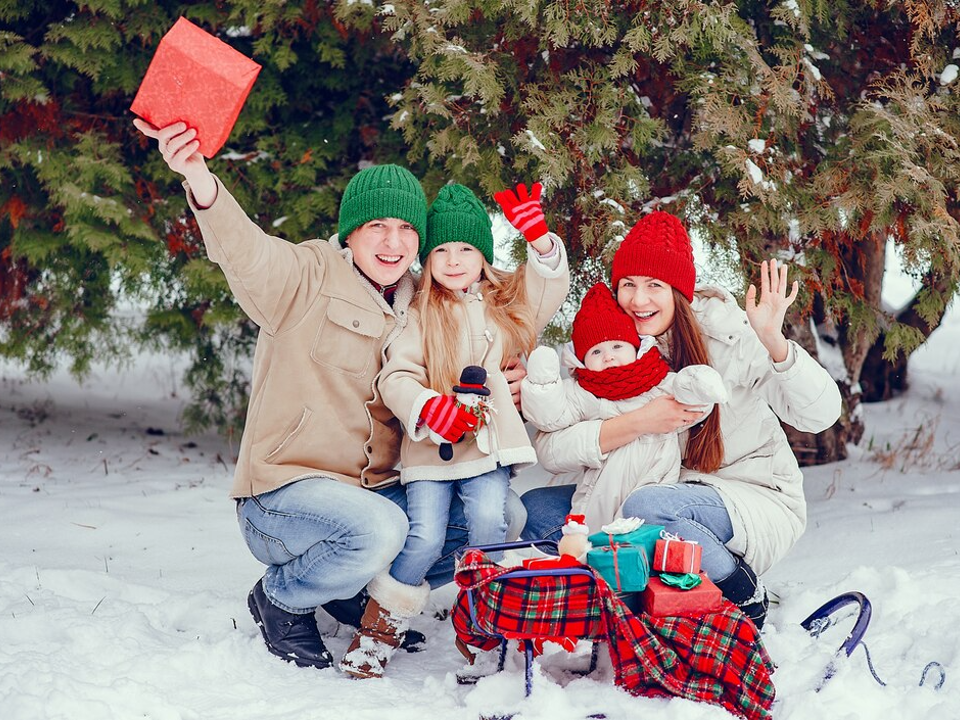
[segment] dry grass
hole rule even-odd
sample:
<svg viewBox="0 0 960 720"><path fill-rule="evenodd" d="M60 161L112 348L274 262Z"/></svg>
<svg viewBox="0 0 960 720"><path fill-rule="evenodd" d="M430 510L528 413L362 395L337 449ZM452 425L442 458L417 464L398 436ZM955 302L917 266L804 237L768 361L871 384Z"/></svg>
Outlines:
<svg viewBox="0 0 960 720"><path fill-rule="evenodd" d="M924 470L947 471L960 469L960 445L954 445L942 451L936 447L937 432L940 424L940 416L919 423L917 427L904 433L896 443L885 443L883 447L874 447L872 438L868 450L872 460L881 466L882 470L894 470L903 473L913 470Z"/></svg>

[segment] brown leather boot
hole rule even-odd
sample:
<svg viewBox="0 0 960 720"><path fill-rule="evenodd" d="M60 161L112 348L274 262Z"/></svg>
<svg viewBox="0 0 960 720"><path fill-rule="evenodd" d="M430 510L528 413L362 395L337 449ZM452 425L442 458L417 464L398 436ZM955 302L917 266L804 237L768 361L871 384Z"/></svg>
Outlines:
<svg viewBox="0 0 960 720"><path fill-rule="evenodd" d="M383 608L375 599L371 598L366 607L358 629L340 664L340 669L356 678L365 678L382 677L385 667L400 644L404 633L409 623L408 619L395 617Z"/></svg>
<svg viewBox="0 0 960 720"><path fill-rule="evenodd" d="M398 582L385 572L373 579L368 586L370 597L365 609L358 629L339 666L342 671L357 678L369 678L382 677L386 665L402 642L411 617L418 615L423 609L429 597L429 585L413 586Z"/></svg>

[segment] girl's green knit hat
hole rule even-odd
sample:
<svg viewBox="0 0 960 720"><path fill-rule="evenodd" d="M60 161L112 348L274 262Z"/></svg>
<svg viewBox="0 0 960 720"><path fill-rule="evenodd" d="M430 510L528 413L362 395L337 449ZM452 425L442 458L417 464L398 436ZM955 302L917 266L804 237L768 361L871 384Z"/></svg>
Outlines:
<svg viewBox="0 0 960 720"><path fill-rule="evenodd" d="M342 197L339 210L338 235L341 244L345 244L348 237L355 229L372 220L384 218L396 218L408 222L417 230L421 245L426 237L426 218L427 206L426 197L418 180L409 170L394 164L386 164L366 168L357 173L349 182Z"/></svg>
<svg viewBox="0 0 960 720"><path fill-rule="evenodd" d="M420 260L423 264L430 252L439 245L451 242L462 242L472 245L480 251L489 264L494 264L494 250L491 220L486 210L471 190L463 185L451 184L443 187L427 212L427 230L425 242L422 240L419 255Z"/></svg>

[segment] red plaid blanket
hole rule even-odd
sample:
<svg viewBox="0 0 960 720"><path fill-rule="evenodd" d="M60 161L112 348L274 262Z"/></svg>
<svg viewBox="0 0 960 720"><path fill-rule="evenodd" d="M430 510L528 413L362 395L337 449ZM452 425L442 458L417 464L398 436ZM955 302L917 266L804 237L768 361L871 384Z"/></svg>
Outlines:
<svg viewBox="0 0 960 720"><path fill-rule="evenodd" d="M497 579L513 569L492 564L481 551L468 551L458 566L455 579L460 588L452 617L457 636L467 644L487 651L497 646L501 635L510 638L563 637L600 638L606 641L614 668L616 684L637 695L671 695L719 704L731 712L751 720L769 719L775 692L771 677L773 666L760 641L756 628L736 607L725 601L721 610L698 618L665 617L661 618L632 614L597 574L595 580L582 576ZM477 624L471 622L467 589L472 590Z"/></svg>

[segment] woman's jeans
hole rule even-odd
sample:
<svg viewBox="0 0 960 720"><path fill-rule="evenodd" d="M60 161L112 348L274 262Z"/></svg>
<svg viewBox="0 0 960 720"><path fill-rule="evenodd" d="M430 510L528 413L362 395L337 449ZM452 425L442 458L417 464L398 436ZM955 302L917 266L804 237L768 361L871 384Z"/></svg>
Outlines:
<svg viewBox="0 0 960 720"><path fill-rule="evenodd" d="M506 507L510 477L509 469L498 466L495 470L475 477L449 481L419 480L406 485L407 511L409 530L403 549L393 562L389 574L399 582L414 586L420 585L443 553L453 500L458 496L462 504L467 529L468 545L503 543L507 532Z"/></svg>
<svg viewBox="0 0 960 720"><path fill-rule="evenodd" d="M397 484L378 491L350 485L327 477L315 477L297 481L270 492L238 501L237 513L243 538L254 557L267 566L263 582L264 592L274 604L289 612L304 614L326 602L353 597L375 576L387 568L403 547L408 533L405 487ZM462 501L454 497L441 557L425 578L435 588L452 580L455 551L467 543L468 536ZM511 529L522 527L526 515L515 493L509 492L507 515Z"/></svg>
<svg viewBox="0 0 960 720"><path fill-rule="evenodd" d="M737 559L725 546L733 538L733 530L729 514L720 496L714 488L704 484L682 483L673 485L648 485L635 490L622 505L623 517L637 517L654 524L663 525L667 531L689 540L697 541L702 547L701 567L712 581L727 579L735 570ZM536 488L524 493L521 499L527 511L527 522L522 533L524 539L544 539L559 540L566 514L570 512L571 501L575 488L574 484ZM601 528L590 528L594 533Z"/></svg>

